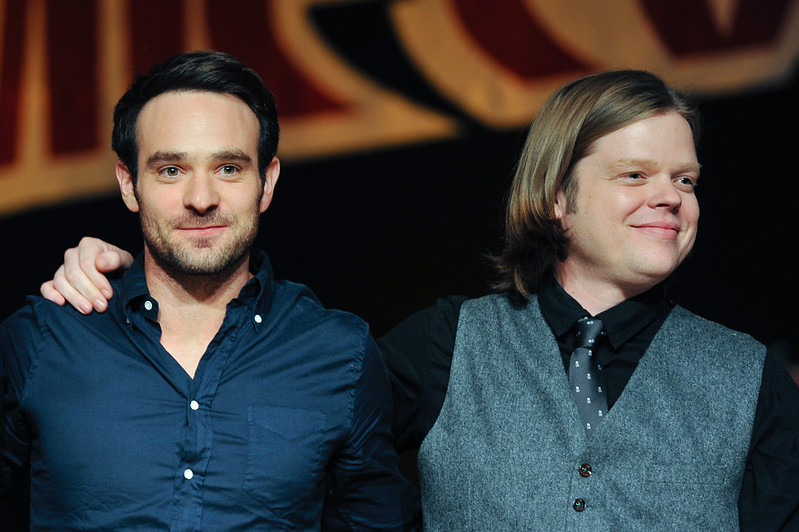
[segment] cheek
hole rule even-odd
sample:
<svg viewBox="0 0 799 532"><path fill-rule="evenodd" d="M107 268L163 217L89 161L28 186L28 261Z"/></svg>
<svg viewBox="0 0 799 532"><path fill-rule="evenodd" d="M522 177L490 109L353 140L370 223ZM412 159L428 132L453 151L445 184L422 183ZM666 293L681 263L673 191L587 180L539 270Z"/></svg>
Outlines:
<svg viewBox="0 0 799 532"><path fill-rule="evenodd" d="M650 207L648 203L648 198L646 194L645 187L635 187L623 188L618 193L606 198L598 208L617 213L621 216L631 215L640 211L649 211Z"/></svg>
<svg viewBox="0 0 799 532"><path fill-rule="evenodd" d="M698 224L700 214L700 210L698 202L695 196L690 196L689 198L683 201L682 214L688 224L695 228Z"/></svg>
<svg viewBox="0 0 799 532"><path fill-rule="evenodd" d="M181 211L184 207L184 201L183 192L176 187L164 188L156 190L151 190L150 193L141 198L140 202L146 204L152 212L164 213L177 212Z"/></svg>

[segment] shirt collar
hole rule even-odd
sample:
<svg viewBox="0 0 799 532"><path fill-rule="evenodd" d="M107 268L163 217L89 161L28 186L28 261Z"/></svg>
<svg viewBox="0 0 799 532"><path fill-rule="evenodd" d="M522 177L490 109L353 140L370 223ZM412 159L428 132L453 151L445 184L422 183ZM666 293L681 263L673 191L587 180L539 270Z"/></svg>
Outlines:
<svg viewBox="0 0 799 532"><path fill-rule="evenodd" d="M673 305L665 296L663 284L659 284L649 290L600 313L596 317L603 321L609 342L616 350L657 318L666 315ZM556 337L560 339L567 334L579 318L590 315L579 303L566 292L551 272L546 274L539 286L538 297L542 313Z"/></svg>
<svg viewBox="0 0 799 532"><path fill-rule="evenodd" d="M141 302L142 298L148 298L149 294L144 273L144 254L140 253L135 259L131 266L125 273L120 282L119 296L121 296L121 301L126 310L134 308Z"/></svg>
<svg viewBox="0 0 799 532"><path fill-rule="evenodd" d="M241 290L237 298L244 302L251 300L253 304L254 323L257 331L263 326L265 318L271 308L274 298L275 287L273 270L267 255L264 251L254 248L251 252L250 266L250 270L253 276L245 285Z"/></svg>
<svg viewBox="0 0 799 532"><path fill-rule="evenodd" d="M250 271L253 275L240 291L236 299L242 304L249 306L253 315L253 322L256 329L260 329L271 307L274 296L274 280L272 267L267 255L264 251L252 248L250 262ZM147 285L144 270L144 254L140 253L136 258L115 289L118 293L126 315L140 309L145 300L152 300Z"/></svg>

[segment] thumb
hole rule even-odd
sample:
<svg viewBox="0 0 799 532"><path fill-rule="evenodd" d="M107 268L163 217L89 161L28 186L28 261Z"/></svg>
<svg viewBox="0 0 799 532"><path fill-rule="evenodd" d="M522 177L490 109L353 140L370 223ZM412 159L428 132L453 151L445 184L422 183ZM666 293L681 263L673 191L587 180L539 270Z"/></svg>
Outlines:
<svg viewBox="0 0 799 532"><path fill-rule="evenodd" d="M133 263L133 258L131 254L116 247L115 249L107 250L99 254L96 259L95 264L98 271L105 273L112 272L121 269L127 269Z"/></svg>

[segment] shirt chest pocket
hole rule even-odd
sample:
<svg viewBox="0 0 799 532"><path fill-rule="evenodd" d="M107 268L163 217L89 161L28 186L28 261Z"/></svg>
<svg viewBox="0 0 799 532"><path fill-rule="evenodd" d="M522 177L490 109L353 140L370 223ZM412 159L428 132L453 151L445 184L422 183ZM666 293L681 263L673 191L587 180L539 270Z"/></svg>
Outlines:
<svg viewBox="0 0 799 532"><path fill-rule="evenodd" d="M318 498L320 507L324 492L323 480L325 467L323 447L324 439L324 413L310 410L260 405L248 407L248 439L247 464L243 490L278 516L285 517L288 513L306 510L305 506L315 494Z"/></svg>

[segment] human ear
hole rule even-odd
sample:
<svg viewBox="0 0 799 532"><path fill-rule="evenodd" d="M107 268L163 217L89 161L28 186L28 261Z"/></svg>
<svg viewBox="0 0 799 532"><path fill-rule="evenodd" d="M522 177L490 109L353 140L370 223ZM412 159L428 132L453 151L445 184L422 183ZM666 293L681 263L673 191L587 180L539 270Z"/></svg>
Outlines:
<svg viewBox="0 0 799 532"><path fill-rule="evenodd" d="M139 212L139 204L135 192L135 186L132 175L126 165L120 160L118 159L115 170L116 176L120 189L122 198L125 204L131 212Z"/></svg>
<svg viewBox="0 0 799 532"><path fill-rule="evenodd" d="M273 197L276 184L279 177L280 169L280 164L279 159L275 156L266 168L263 191L259 207L261 213L265 212L270 204Z"/></svg>
<svg viewBox="0 0 799 532"><path fill-rule="evenodd" d="M556 194L554 205L554 214L555 218L562 221L568 211L568 200L567 195L564 190L560 189Z"/></svg>

